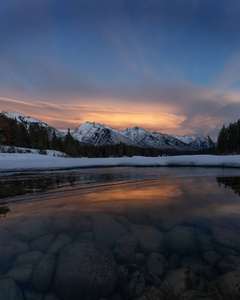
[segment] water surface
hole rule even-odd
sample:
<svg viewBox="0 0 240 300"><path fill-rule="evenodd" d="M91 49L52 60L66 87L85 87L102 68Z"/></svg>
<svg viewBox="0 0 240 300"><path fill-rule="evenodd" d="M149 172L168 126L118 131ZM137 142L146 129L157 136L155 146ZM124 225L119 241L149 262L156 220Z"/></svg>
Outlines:
<svg viewBox="0 0 240 300"><path fill-rule="evenodd" d="M0 277L5 284L9 284L17 293L19 299L29 299L30 295L37 297L52 297L64 299L99 299L103 297L111 299L164 299L239 299L240 292L237 286L240 282L240 239L239 235L240 223L240 171L236 169L200 168L103 168L78 170L74 171L24 174L12 174L0 177ZM88 264L88 254L93 251L90 261L100 252L109 251L106 257L113 257L111 262L97 258L93 267ZM72 257L81 265L86 264L87 276L81 268L74 271L74 267L68 269L71 264L68 257ZM96 284L96 278L103 278L103 264L106 274L115 274ZM74 254L65 257L66 251L73 254L76 247L79 254L74 258ZM53 268L42 267L45 263ZM47 282L40 284L44 279L48 277ZM81 254L85 258L81 262ZM89 274L96 274L92 278Z"/></svg>

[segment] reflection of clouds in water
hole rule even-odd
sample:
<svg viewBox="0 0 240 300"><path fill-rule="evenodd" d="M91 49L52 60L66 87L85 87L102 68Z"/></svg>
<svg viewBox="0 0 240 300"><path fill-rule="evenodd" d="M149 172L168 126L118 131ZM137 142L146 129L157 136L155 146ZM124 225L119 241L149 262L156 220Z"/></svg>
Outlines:
<svg viewBox="0 0 240 300"><path fill-rule="evenodd" d="M215 176L209 176L203 177L197 176L192 178L187 177L181 178L154 179L136 182L124 180L104 183L92 183L85 185L80 185L76 183L73 187L67 186L52 191L47 193L23 197L24 203L16 205L12 203L11 207L12 215L17 214L46 214L51 216L57 211L61 211L67 215L73 212L77 212L86 214L98 211L110 213L114 213L126 215L130 220L134 220L147 218L149 222L164 228L169 228L178 223L189 223L202 222L207 220L213 222L220 218L229 216L233 213L240 211L238 199L230 190L218 187Z"/></svg>

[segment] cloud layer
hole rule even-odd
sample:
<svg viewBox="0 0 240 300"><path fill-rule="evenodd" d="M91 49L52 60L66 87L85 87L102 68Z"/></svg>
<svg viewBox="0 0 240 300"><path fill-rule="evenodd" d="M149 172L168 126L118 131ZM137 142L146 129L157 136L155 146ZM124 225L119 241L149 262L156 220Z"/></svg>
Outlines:
<svg viewBox="0 0 240 300"><path fill-rule="evenodd" d="M140 126L149 131L157 131L170 134L210 134L213 138L217 137L219 131L223 124L227 124L238 120L240 108L240 94L237 92L229 92L211 89L206 89L199 87L175 86L167 87L161 88L158 95L156 89L151 95L148 91L148 100L146 101L145 93L139 93L127 95L133 101L127 101L126 98L114 98L109 96L104 98L98 98L95 94L93 98L80 98L78 102L83 104L56 103L44 102L29 102L0 97L0 107L10 112L17 111L23 114L30 115L60 129L65 129L69 128L74 129L82 123L87 121L98 122L108 125L121 130L129 127ZM136 99L138 99L138 103L136 106Z"/></svg>
<svg viewBox="0 0 240 300"><path fill-rule="evenodd" d="M216 137L221 126L237 120L240 106L240 79L239 74L240 66L240 6L237 0L204 1L198 0L178 0L166 1L144 0L78 0L44 0L40 1L24 0L11 2L3 0L0 4L0 93L2 110L16 111L36 117L58 128L74 127L87 120L104 123L120 129L137 125L149 130L175 134L204 133Z"/></svg>

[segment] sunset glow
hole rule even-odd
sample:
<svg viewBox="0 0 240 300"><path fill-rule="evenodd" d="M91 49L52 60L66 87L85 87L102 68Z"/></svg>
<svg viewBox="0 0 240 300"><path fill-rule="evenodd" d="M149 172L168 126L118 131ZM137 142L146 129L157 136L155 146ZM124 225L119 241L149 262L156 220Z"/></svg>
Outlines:
<svg viewBox="0 0 240 300"><path fill-rule="evenodd" d="M0 7L1 44L0 55L0 108L11 113L16 111L39 119L59 129L75 128L85 121L101 123L117 129L138 126L147 130L171 134L204 134L216 138L222 125L237 121L239 117L240 105L240 79L239 72L240 52L238 42L240 31L240 9L234 0L221 0L216 2L195 0L180 2L176 0L171 1L171 5L166 1L150 2L146 0L134 1L76 1L34 1L24 0L16 4L1 0Z"/></svg>

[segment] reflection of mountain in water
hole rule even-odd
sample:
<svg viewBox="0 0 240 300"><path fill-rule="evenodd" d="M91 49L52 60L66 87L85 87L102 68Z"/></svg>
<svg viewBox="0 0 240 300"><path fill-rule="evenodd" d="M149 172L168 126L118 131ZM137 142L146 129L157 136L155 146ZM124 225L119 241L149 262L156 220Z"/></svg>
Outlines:
<svg viewBox="0 0 240 300"><path fill-rule="evenodd" d="M219 185L219 186L224 185L225 188L229 188L233 190L235 194L239 195L240 197L240 177L217 177L216 179Z"/></svg>

